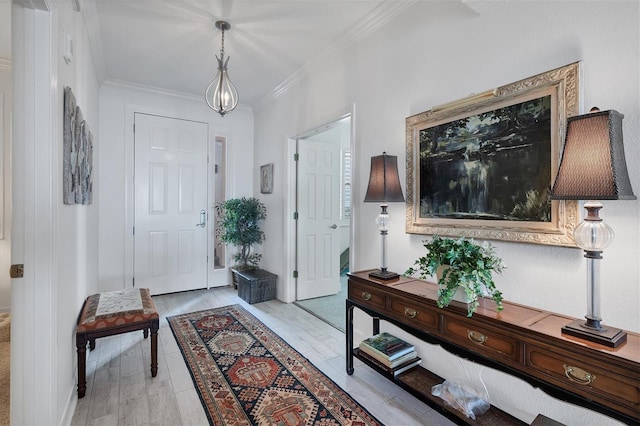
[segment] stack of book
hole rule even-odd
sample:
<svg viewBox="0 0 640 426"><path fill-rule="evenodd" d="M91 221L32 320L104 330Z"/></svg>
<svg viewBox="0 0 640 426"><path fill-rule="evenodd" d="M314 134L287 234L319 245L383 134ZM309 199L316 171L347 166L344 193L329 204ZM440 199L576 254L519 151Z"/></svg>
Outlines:
<svg viewBox="0 0 640 426"><path fill-rule="evenodd" d="M421 363L421 358L418 357L414 346L403 340L386 332L383 332L362 341L359 346L359 352L360 356L372 364L394 376L394 377L407 370Z"/></svg>

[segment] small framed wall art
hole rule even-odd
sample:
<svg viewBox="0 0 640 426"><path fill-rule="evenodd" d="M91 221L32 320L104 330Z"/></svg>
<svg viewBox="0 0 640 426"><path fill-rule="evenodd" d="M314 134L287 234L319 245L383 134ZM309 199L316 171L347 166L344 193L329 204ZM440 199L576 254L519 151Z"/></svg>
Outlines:
<svg viewBox="0 0 640 426"><path fill-rule="evenodd" d="M264 194L271 194L273 191L273 163L269 163L261 166L260 169L260 192Z"/></svg>

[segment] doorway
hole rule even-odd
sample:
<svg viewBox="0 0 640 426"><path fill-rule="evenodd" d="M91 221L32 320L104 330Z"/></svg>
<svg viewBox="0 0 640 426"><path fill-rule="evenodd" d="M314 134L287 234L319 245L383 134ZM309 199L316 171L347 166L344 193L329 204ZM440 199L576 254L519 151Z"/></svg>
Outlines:
<svg viewBox="0 0 640 426"><path fill-rule="evenodd" d="M298 213L296 247L298 276L296 280L296 304L338 329L343 330L345 321L344 305L346 297L346 274L349 270L351 223L351 115L346 115L340 119L302 135L296 139L298 157L296 174L297 188L296 200Z"/></svg>
<svg viewBox="0 0 640 426"><path fill-rule="evenodd" d="M141 113L134 113L135 176L134 185L135 200L134 245L134 286L149 288L154 295L203 288L207 288L207 173L207 123L197 122Z"/></svg>

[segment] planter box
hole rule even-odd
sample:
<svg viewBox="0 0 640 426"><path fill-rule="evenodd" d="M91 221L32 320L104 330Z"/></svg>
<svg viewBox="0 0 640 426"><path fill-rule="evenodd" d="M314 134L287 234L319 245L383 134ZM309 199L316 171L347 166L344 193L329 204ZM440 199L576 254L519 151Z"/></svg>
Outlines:
<svg viewBox="0 0 640 426"><path fill-rule="evenodd" d="M276 285L277 275L271 273L265 270L259 269L253 269L255 270L241 271L236 271L238 279L238 295L245 301L250 304L261 302L273 299L276 297Z"/></svg>

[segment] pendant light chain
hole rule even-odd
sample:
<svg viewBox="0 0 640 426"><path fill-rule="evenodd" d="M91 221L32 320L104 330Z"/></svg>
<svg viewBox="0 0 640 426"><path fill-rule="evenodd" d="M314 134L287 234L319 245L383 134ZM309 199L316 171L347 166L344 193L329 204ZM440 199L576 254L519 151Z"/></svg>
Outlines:
<svg viewBox="0 0 640 426"><path fill-rule="evenodd" d="M223 25L221 31L222 32L221 41L221 57L225 56L224 55L224 48L225 34L225 30Z"/></svg>

